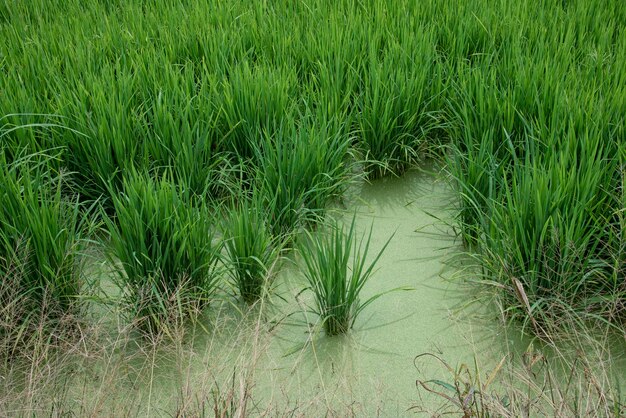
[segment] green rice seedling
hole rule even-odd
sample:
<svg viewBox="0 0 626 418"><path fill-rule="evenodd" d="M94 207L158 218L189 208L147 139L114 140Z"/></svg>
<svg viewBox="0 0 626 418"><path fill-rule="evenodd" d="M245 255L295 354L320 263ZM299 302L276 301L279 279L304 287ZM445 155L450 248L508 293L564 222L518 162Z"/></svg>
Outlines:
<svg viewBox="0 0 626 418"><path fill-rule="evenodd" d="M449 108L450 116L453 120L451 151L448 156L448 169L456 183L460 196L460 220L463 226L461 230L465 243L474 244L479 233L481 216L486 213L488 201L499 197L501 183L505 174L509 171L518 153L517 148L523 148L521 155L535 155L537 146L532 135L528 133L527 125L518 118L513 98L497 89L496 84L496 76L493 71L488 70L493 63L489 58L484 58L484 67L460 69ZM519 141L522 145L516 146Z"/></svg>
<svg viewBox="0 0 626 418"><path fill-rule="evenodd" d="M479 138L467 137L451 145L452 150L448 157L448 163L447 168L458 190L460 197L458 218L461 226L460 232L464 242L471 247L478 243L484 227L482 222L488 218L488 202L499 197L500 189L504 174L508 167L503 161L506 157L498 158L497 154L502 154L496 145L493 131L486 131ZM499 146L506 147L506 143ZM511 151L508 147L504 151Z"/></svg>
<svg viewBox="0 0 626 418"><path fill-rule="evenodd" d="M68 133L63 140L63 145L67 147L68 153L66 164L74 174L77 183L81 185L81 198L93 201L98 200L109 211L113 208L109 198L111 191L121 190L123 173L137 167L141 151L141 141L136 139L138 135L138 125L135 121L137 117L133 112L138 105L135 92L138 76L119 64L104 68L99 75L87 74L76 89L77 93L68 112L74 115L82 115L82 126L76 129L87 136Z"/></svg>
<svg viewBox="0 0 626 418"><path fill-rule="evenodd" d="M81 271L82 265L81 251L86 244L90 223L90 210L78 203L76 198L67 194L69 176L54 171L54 154L47 155L42 153L21 155L9 163L5 157L4 150L0 148L0 276L5 277L15 275L18 279L12 278L17 287L10 291L22 299L24 312L29 315L43 315L55 317L77 313L82 286ZM41 312L45 305L47 312ZM26 323L29 318L23 318Z"/></svg>
<svg viewBox="0 0 626 418"><path fill-rule="evenodd" d="M250 198L240 195L238 199L233 202L234 206L227 211L226 220L223 226L223 239L228 258L227 264L229 269L229 273L243 301L249 304L254 303L263 295L267 282L271 275L271 271L278 257L280 244L272 235L265 216L262 203L259 198Z"/></svg>
<svg viewBox="0 0 626 418"><path fill-rule="evenodd" d="M509 306L521 306L524 316L533 321L555 312L554 302L564 303L568 307L585 306L600 294L611 294L616 290L603 248L607 238L606 209L612 206L612 192L605 189L615 171L615 160L608 158L607 150L593 137L587 137L581 142L577 136L570 135L569 141L563 141L560 151L554 153L543 162L528 160L515 166L516 170L502 184L503 202L490 201L489 218L485 223L488 227L484 232L482 252L490 272L498 281L510 287L513 300Z"/></svg>
<svg viewBox="0 0 626 418"><path fill-rule="evenodd" d="M314 236L307 232L308 239L299 245L299 253L304 263L303 271L310 289L313 293L316 306L315 311L319 316L327 335L331 336L347 332L352 328L359 314L371 303L382 294L375 295L364 301L359 300L361 293L365 285L372 275L376 264L392 238L390 238L368 265L367 260L371 238L371 228L368 237L358 240L356 228L356 217L353 218L349 227L333 223L328 231L321 232Z"/></svg>
<svg viewBox="0 0 626 418"><path fill-rule="evenodd" d="M296 155L301 155L300 152L308 152L309 166L304 172L306 180L304 183L306 192L304 204L306 209L315 221L324 217L326 208L331 200L341 198L349 183L353 180L355 160L350 146L351 142L351 137L347 127L349 120L345 122L341 119L325 117L323 113L314 115L307 111L300 121L299 133L292 138L301 148Z"/></svg>
<svg viewBox="0 0 626 418"><path fill-rule="evenodd" d="M3 151L6 161L10 163L15 159L26 154L34 154L49 149L56 149L59 155L61 151L56 144L48 139L52 138L51 132L64 127L63 118L56 115L32 114L7 114L0 117L0 139L3 146ZM60 158L50 159L49 164L60 161Z"/></svg>
<svg viewBox="0 0 626 418"><path fill-rule="evenodd" d="M622 143L620 147L618 155L617 166L617 180L614 187L615 193L612 197L615 202L611 205L614 209L613 213L608 216L605 221L608 228L607 232L606 245L609 250L608 258L612 273L609 276L613 286L616 290L615 295L616 302L614 306L619 307L626 296L626 143Z"/></svg>
<svg viewBox="0 0 626 418"><path fill-rule="evenodd" d="M217 197L224 192L219 182L220 175L228 173L228 162L219 148L219 138L217 127L218 112L213 108L210 81L197 86L194 80L195 75L192 64L188 64L180 69L165 71L154 84L159 83L157 92L144 93L149 97L145 105L147 108L140 123L141 137L145 138L141 147L142 161L140 165L151 169L157 176L165 172L171 172L175 182L184 185L197 195ZM147 69L147 75L155 76Z"/></svg>
<svg viewBox="0 0 626 418"><path fill-rule="evenodd" d="M356 104L357 94L359 90L359 70L362 66L361 62L366 52L366 43L362 40L363 33L356 34L358 27L350 25L345 21L350 18L335 10L326 10L327 14L318 17L314 29L310 28L303 34L301 42L302 46L298 52L303 55L300 59L309 79L303 87L307 89L310 96L309 100L310 106L315 106L315 113L326 115L326 119L337 118L348 123L357 111ZM346 129L353 129L352 125L347 123Z"/></svg>
<svg viewBox="0 0 626 418"><path fill-rule="evenodd" d="M218 100L216 107L222 112L218 127L220 133L223 138L221 148L230 152L239 160L246 160L254 156L255 149L262 140L262 136L266 134L273 134L283 119L289 119L291 110L291 94L295 80L293 73L282 69L276 69L263 65L253 65L245 61L231 68L228 77L224 79L220 89L214 96Z"/></svg>
<svg viewBox="0 0 626 418"><path fill-rule="evenodd" d="M187 316L206 305L218 286L220 278L218 267L222 244L215 241L213 227L209 208L201 201L191 198L189 191L173 184L167 177L153 179L144 174L128 173L124 181L123 191L111 194L116 216L115 220L107 217L106 222L110 233L112 262L120 266L116 280L124 291L133 316L141 322L142 328L151 333L162 330L170 317Z"/></svg>
<svg viewBox="0 0 626 418"><path fill-rule="evenodd" d="M359 146L367 163L366 169L370 178L380 177L387 173L400 174L417 161L425 146L425 142L434 118L429 116L431 96L430 86L435 50L425 41L407 45L396 43L388 46L384 57L379 59L377 51L370 51L369 60L363 69L362 90L358 99L358 126Z"/></svg>
<svg viewBox="0 0 626 418"><path fill-rule="evenodd" d="M610 67L608 55L603 57L599 70L597 50L620 50L612 39L612 22L606 25L606 34L591 42L578 45L581 29L564 22L572 22L562 10L551 6L537 18L558 17L558 35L563 48L556 48L543 33L530 29L525 35L498 50L494 50L456 68L455 88L451 90L450 115L458 129L452 130L453 150L448 166L456 180L461 199L461 228L463 237L477 251L485 274L500 285L510 313L534 324L541 318L554 322L557 316L576 310L605 314L618 296L614 253L619 255L620 240L613 225L618 224L620 177L615 156L623 138L623 109L613 104L614 94L621 94L623 88L603 72ZM580 88L582 79L588 88ZM593 63L580 64L588 58ZM590 51L586 59L582 51Z"/></svg>
<svg viewBox="0 0 626 418"><path fill-rule="evenodd" d="M372 178L405 170L434 148L447 157L460 202L459 226L463 237L481 264L483 277L501 292L504 311L533 324L543 317L558 325L575 309L623 328L625 280L624 163L626 96L626 9L620 0L466 1L457 4L436 0L402 0L267 2L152 1L16 0L0 2L0 124L12 132L0 136L6 160L0 170L4 270L14 279L3 286L73 276L69 264L80 270L72 224L77 199L102 203L116 228L123 217L126 233L116 241L120 246L133 231L150 231L128 244L165 242L154 234L186 235L157 251L152 243L124 257L146 278L134 298L137 316L161 319L178 304L193 309L190 274L181 266L178 283L168 284L156 263L189 265L200 238L187 232L185 205L200 213L208 209L202 200L238 189L222 183L235 171L257 193L271 233L278 241L310 221L322 220L327 204L340 195L352 172L352 149ZM135 210L150 208L133 221L127 213L116 219L112 195L122 202L135 179L134 170L166 180L177 207L161 211L162 206L134 198ZM19 293L35 299L58 288L72 294L85 289L61 283ZM39 409L38 391L29 391L30 405L15 403L27 414ZM59 124L71 129L12 129L20 125ZM460 391L459 404L474 402L481 390ZM75 414L74 404L54 392L53 401ZM141 175L152 186L149 196L161 194L161 183ZM561 408L579 415L593 415L598 409ZM40 157L25 158L25 154L55 154L40 166ZM10 307L22 300L10 291L5 293ZM205 222L206 215L189 215L194 225ZM42 168L21 176L14 173L35 166ZM64 247L74 262L61 262ZM251 246L238 248L243 252L260 252ZM120 280L127 276L119 258ZM4 412L15 410L0 400ZM14 312L37 312L27 306Z"/></svg>
<svg viewBox="0 0 626 418"><path fill-rule="evenodd" d="M256 174L257 179L256 186L261 194L269 217L269 225L274 236L288 236L306 220L311 220L322 215L331 198L338 195L349 179L350 175L350 166L347 161L349 146L349 138L340 131L334 130L330 124L317 125L308 120L297 125L291 121L281 125L274 135L264 134L261 145L255 146Z"/></svg>

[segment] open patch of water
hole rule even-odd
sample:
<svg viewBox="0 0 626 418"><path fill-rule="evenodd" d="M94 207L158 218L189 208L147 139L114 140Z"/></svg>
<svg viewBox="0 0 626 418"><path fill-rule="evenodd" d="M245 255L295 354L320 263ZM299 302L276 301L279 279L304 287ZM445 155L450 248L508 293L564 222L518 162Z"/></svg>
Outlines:
<svg viewBox="0 0 626 418"><path fill-rule="evenodd" d="M319 326L317 316L305 312L313 302L308 292L301 292L307 286L296 266L287 262L276 279L274 294L269 301L244 314L229 304L206 315L206 321L182 342L171 347L144 351L135 347L130 359L128 346L120 348L120 359L99 366L99 374L108 376L109 385L102 385L102 378L79 377L75 392L101 400L103 410L115 412L109 405L127 404L125 411L141 415L171 415L181 411L203 409L211 416L221 411L238 410L246 403L245 413L272 416L317 416L333 410L339 416L395 416L413 413L417 410L435 411L443 399L418 388L417 380L435 379L451 383L451 373L432 356L417 357L427 353L443 360L454 369L463 364L480 366L483 376L497 366L505 355L522 357L530 341L517 330L503 326L492 308L478 303L469 286L457 277L468 273L461 246L449 225L455 210L453 195L447 184L433 175L411 170L401 178L385 178L352 190L339 216L350 218L356 212L358 229L363 233L372 228L371 257L393 236L362 296L363 301L375 294L398 288L411 290L397 290L380 297L361 314L351 332L344 336L326 337Z"/></svg>

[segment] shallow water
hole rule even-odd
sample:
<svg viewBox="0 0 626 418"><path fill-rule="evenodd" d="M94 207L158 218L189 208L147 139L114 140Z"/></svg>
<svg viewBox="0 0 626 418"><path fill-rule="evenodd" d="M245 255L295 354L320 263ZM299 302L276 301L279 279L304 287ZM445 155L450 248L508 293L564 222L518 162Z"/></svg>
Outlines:
<svg viewBox="0 0 626 418"><path fill-rule="evenodd" d="M242 320L232 319L227 311L223 316L229 325L219 327L220 332L197 335L185 360L161 360L157 371L149 371L153 381L149 395L140 395L153 413L174 408L181 387L198 388L220 382L221 391L226 390L223 383L231 380L236 390L245 380L252 401L248 411L264 411L272 415L294 410L307 416L323 410L335 410L338 416L347 414L393 416L411 412L410 407L433 407L442 401L417 390L416 379L450 379L450 374L436 361L413 363L417 355L424 353L436 354L453 367L464 363L473 364L475 355L486 368L498 363L511 341L523 351L518 335L509 341L494 331L495 322L486 326L473 318L475 313L484 313L483 307L464 308L470 300L466 288L457 281L448 280L461 270L456 259L461 250L451 229L445 225L454 207L451 193L444 183L427 174L413 171L400 178L390 178L363 185L351 191L344 210L337 215L349 219L356 212L358 227L363 234L372 226L371 257L391 238L389 245L379 261L377 270L364 289L362 299L397 288L410 289L393 291L379 298L362 313L351 332L344 336L326 337L319 327L315 315L303 313L312 304L311 295L302 291L307 285L295 266L287 264L278 276L271 304L258 309L265 309L264 322L256 333L255 316ZM278 324L268 330L267 322Z"/></svg>
<svg viewBox="0 0 626 418"><path fill-rule="evenodd" d="M304 400L323 388L326 395L321 401L325 406L352 405L355 412L378 413L384 416L401 414L420 403L415 379L441 378L441 368L436 363L422 364L419 371L414 364L415 357L423 353L434 353L454 367L462 363L472 363L475 355L480 356L482 365L496 364L501 357L504 342L496 333L491 335L468 317L470 310L461 309L468 301L467 289L450 279L460 270L455 256L461 252L451 230L443 223L452 215L453 201L449 189L430 175L414 171L400 178L388 178L364 185L352 195L345 217L349 218L356 211L357 223L363 233L372 226L372 258L391 236L389 245L379 261L377 271L365 287L362 300L379 293L399 288L412 289L394 291L379 298L362 313L348 336L327 338L322 333L311 336L303 323L282 327L271 342L267 357L260 367L263 378L258 383L266 394L275 400L282 397L281 389L291 395L295 392ZM292 294L297 294L305 285L295 271L284 276ZM303 346L308 341L308 345L290 355L282 356Z"/></svg>
<svg viewBox="0 0 626 418"><path fill-rule="evenodd" d="M216 399L238 406L241 398L248 398L248 414L271 416L320 416L330 409L338 416L388 416L411 415L420 410L434 412L444 400L417 388L416 380L438 379L452 384L452 374L433 357L416 357L426 353L436 355L454 369L465 363L472 369L476 363L484 376L506 355L521 357L530 342L516 330L504 327L491 307L477 303L470 287L456 276L468 276L468 263L461 255L461 247L448 223L455 212L453 196L447 185L434 175L412 171L401 178L387 178L351 189L344 209L336 214L348 220L356 212L358 227L363 234L372 226L371 257L392 237L377 266L377 270L364 289L362 299L397 288L412 288L388 293L369 305L357 320L354 329L345 336L326 337L319 327L315 315L304 313L313 302L296 265L286 262L276 280L271 301L245 314L238 312L239 307L227 304L207 314L203 329L199 328L182 343L151 350L125 341L118 351L76 380L75 395L94 399L101 412L119 413L120 404L131 415L171 415L186 408L196 410L205 406L210 416Z"/></svg>

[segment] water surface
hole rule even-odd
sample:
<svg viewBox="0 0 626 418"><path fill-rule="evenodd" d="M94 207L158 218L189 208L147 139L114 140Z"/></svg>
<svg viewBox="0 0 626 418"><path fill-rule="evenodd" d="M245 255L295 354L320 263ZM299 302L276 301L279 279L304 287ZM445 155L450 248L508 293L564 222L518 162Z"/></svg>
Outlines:
<svg viewBox="0 0 626 418"><path fill-rule="evenodd" d="M242 397L250 400L247 410L250 414L316 416L327 410L335 411L337 415L394 416L414 413L416 408L435 409L443 400L417 389L416 380L437 379L451 381L451 374L433 358L414 361L419 354L433 353L454 368L464 363L473 365L475 360L488 371L513 347L522 353L527 343L517 334L501 327L497 319L484 320L489 307L474 303L474 297L458 275L467 274L460 244L450 226L455 207L453 196L448 186L436 176L412 170L401 178L388 178L360 185L349 191L344 208L334 214L349 220L356 214L359 231L364 234L372 227L370 259L392 238L379 261L376 271L364 289L362 299L394 289L403 288L382 296L366 308L356 322L354 329L345 336L326 337L320 329L317 316L305 311L313 302L297 266L287 261L277 276L271 300L244 316L238 311L239 307L228 305L206 315L206 322L180 344L150 351L126 342L118 351L126 358L117 364L112 356L92 377L81 379L80 390L102 403L103 410L109 410L113 404L127 404L127 411L141 415L170 415L181 409L213 405L216 399L236 405ZM103 374L111 385L103 384Z"/></svg>

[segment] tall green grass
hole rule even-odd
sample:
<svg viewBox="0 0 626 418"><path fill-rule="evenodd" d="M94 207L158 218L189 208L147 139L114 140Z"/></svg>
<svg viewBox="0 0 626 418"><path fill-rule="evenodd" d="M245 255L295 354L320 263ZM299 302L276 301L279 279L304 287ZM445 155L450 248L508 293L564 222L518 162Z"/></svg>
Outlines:
<svg viewBox="0 0 626 418"><path fill-rule="evenodd" d="M187 316L206 305L219 286L222 255L240 296L249 303L261 294L274 261L274 245L292 240L301 228L311 229L325 217L326 208L341 199L352 178L398 175L430 156L442 157L458 198L458 231L478 262L478 276L498 293L504 312L526 323L529 331L541 335L581 317L608 322L611 327L623 330L626 271L624 171L626 166L626 8L621 0L555 0L506 2L425 0L324 0L255 2L151 1L8 0L0 3L0 268L2 312L17 312L17 320L0 318L7 331L41 312L73 313L84 291L80 253L93 222L92 204L103 208L111 238L97 237L107 245L131 314L149 331L160 331L172 317ZM359 301L359 292L371 271L363 256L369 240L359 241L353 226L313 232L301 247L304 266L318 302L316 309L328 334L348 331L366 302ZM232 203L227 212L212 207L223 202ZM232 199L248 193L255 196L253 201Z"/></svg>
<svg viewBox="0 0 626 418"><path fill-rule="evenodd" d="M349 137L332 122L322 123L314 123L306 119L302 124L284 123L273 135L265 134L262 138L262 142L254 148L256 165L256 188L261 194L272 233L276 236L290 235L298 228L321 217L332 198L339 197L350 180L352 165L349 159Z"/></svg>
<svg viewBox="0 0 626 418"><path fill-rule="evenodd" d="M513 310L525 312L509 283L514 276L534 298L551 298L543 280L557 280L566 300L585 299L590 286L579 286L582 276L593 283L594 301L622 297L613 284L623 281L621 233L621 161L616 157L624 146L626 59L623 25L626 15L622 2L591 0L488 3L476 0L455 4L437 0L419 2L381 0L328 2L313 0L304 3L231 1L227 3L142 1L85 3L35 0L27 3L9 2L0 9L0 115L7 126L40 123L63 125L71 129L12 130L3 137L9 162L25 147L32 153L53 148L61 150L53 170L69 169L80 201L96 201L115 217L113 197L123 191L128 172L149 172L154 176L171 175L176 186L200 200L226 197L242 185L233 177L244 172L245 186L260 190L273 236L288 234L322 215L327 204L341 194L351 174L365 174L371 178L404 172L427 155L444 155L459 197L459 228L466 243L477 253L490 279L509 289ZM360 171L348 163L353 155L361 160ZM571 193L584 201L567 200L560 193ZM598 192L590 198L580 190L588 187ZM590 166L580 163L582 158L591 158ZM603 303L590 302L593 312Z"/></svg>
<svg viewBox="0 0 626 418"><path fill-rule="evenodd" d="M210 302L210 297L215 293L220 277L218 268L221 257L221 242L215 240L214 221L206 204L192 197L189 191L172 183L170 178L165 176L155 179L144 174L128 173L122 192L112 194L116 217L105 219L110 233L112 263L119 265L117 282L124 292L131 315L139 321L140 327L150 332L156 332L166 328L170 319L177 319L192 314Z"/></svg>
<svg viewBox="0 0 626 418"><path fill-rule="evenodd" d="M368 237L357 238L356 220L354 216L348 227L336 222L331 225L329 231L322 231L315 235L307 234L308 239L299 245L299 253L304 263L303 273L313 294L316 306L315 311L319 316L326 334L331 336L347 332L351 329L360 313L370 304L380 296L380 293L362 301L361 292L373 273L376 264L389 243L390 239L369 262L367 258L371 239L371 228Z"/></svg>
<svg viewBox="0 0 626 418"><path fill-rule="evenodd" d="M263 135L272 135L284 119L289 121L292 104L295 79L293 72L283 68L274 68L270 66L252 65L245 61L239 65L229 68L228 76L223 80L216 96L220 98L218 102L220 112L219 129L222 139L222 147L237 158L245 160L253 157L255 150L262 141Z"/></svg>
<svg viewBox="0 0 626 418"><path fill-rule="evenodd" d="M435 72L434 66L436 58L430 31L425 27L402 28L401 34L413 33L404 39L390 37L384 53L375 50L373 44L361 68L361 86L357 103L357 117L359 145L367 163L366 168L370 178L377 178L389 173L401 174L420 160L428 146L429 133L436 126L436 118L433 114L431 106L437 95L441 94L442 85Z"/></svg>
<svg viewBox="0 0 626 418"><path fill-rule="evenodd" d="M242 299L247 303L253 303L261 297L266 289L271 273L278 258L281 241L272 235L265 216L263 204L258 197L241 196L234 203L234 207L228 210L223 227L223 239L228 258L229 272Z"/></svg>
<svg viewBox="0 0 626 418"><path fill-rule="evenodd" d="M612 16L606 15L607 23L583 34L574 22L580 22L591 4L580 4L564 11L558 5L546 5L538 19L558 16L557 24L541 33L534 24L525 28L526 42L513 38L508 46L494 45L479 56L455 68L456 80L450 105L452 148L448 165L460 196L459 226L464 239L478 255L484 279L500 288L506 311L533 325L529 330L541 334L561 317L573 311L615 320L617 301L624 298L623 269L614 262L622 251L614 226L619 223L621 170L619 152L624 143L624 107L614 99L623 93L623 87L610 73L622 55ZM553 35L566 49L549 40Z"/></svg>
<svg viewBox="0 0 626 418"><path fill-rule="evenodd" d="M604 211L611 205L611 192L604 187L611 181L605 177L611 174L615 163L593 138L587 138L583 146L572 138L568 148L564 143L562 150L543 163L528 161L521 163L501 188L502 202L491 200L488 205L489 218L484 220L485 228L481 241L487 267L492 275L499 277L512 289L512 294L530 318L541 317L554 311L554 302L560 300L568 306L589 305L589 299L604 294L608 296L619 289L619 283L609 279L614 274L606 258L614 250L607 247L607 224Z"/></svg>
<svg viewBox="0 0 626 418"><path fill-rule="evenodd" d="M68 175L54 170L54 161L58 152L52 149L49 154L40 153L32 154L21 153L15 154L12 162L7 161L3 148L0 148L0 276L2 280L2 301L5 309L17 303L24 313L23 324L27 324L31 318L41 316L58 318L63 316L77 314L83 285L82 268L82 251L88 242L90 227L95 223L88 218L91 214L89 208L83 207L70 192Z"/></svg>

